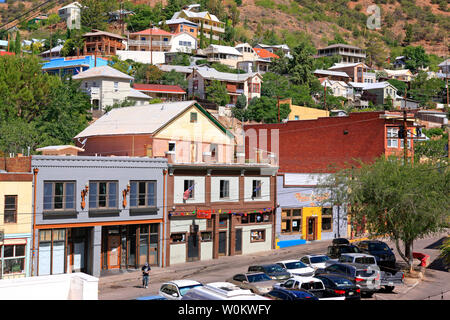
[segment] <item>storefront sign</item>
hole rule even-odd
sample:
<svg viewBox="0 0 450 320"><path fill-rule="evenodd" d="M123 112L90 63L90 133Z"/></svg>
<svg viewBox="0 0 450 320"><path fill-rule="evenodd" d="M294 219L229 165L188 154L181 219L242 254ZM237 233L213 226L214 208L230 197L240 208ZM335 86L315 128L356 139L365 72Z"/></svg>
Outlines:
<svg viewBox="0 0 450 320"><path fill-rule="evenodd" d="M329 194L327 193L319 195L312 193L297 193L296 192L295 197L299 202L309 202L309 205L312 206L316 206L318 202L322 202L327 199L329 198Z"/></svg>
<svg viewBox="0 0 450 320"><path fill-rule="evenodd" d="M211 217L211 210L197 210L197 218L206 219L210 219Z"/></svg>

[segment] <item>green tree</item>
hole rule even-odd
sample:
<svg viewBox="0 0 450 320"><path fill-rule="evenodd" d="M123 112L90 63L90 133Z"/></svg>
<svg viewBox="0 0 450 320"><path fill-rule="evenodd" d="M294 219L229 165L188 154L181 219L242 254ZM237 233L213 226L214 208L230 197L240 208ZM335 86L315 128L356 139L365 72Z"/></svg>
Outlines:
<svg viewBox="0 0 450 320"><path fill-rule="evenodd" d="M353 221L360 225L364 225L369 233L373 236L386 236L396 243L397 251L412 271L413 263L413 258L412 254L414 241L440 231L447 226L450 210L450 171L437 167L430 163L408 163L404 164L402 159L394 158L387 159L383 156L370 164L362 164L358 169L348 169L335 173L340 175L342 183L350 190L348 203ZM402 250L400 242L404 245Z"/></svg>
<svg viewBox="0 0 450 320"><path fill-rule="evenodd" d="M415 73L417 72L419 68L425 68L429 66L430 60L423 47L421 46L408 46L403 49L403 56L405 56L405 60L406 66L407 69L411 70L411 72Z"/></svg>
<svg viewBox="0 0 450 320"><path fill-rule="evenodd" d="M135 82L138 83L155 84L160 83L160 81L163 76L163 71L160 70L157 66L153 65L145 64L141 64L143 65L138 66L135 73L134 78L135 76Z"/></svg>
<svg viewBox="0 0 450 320"><path fill-rule="evenodd" d="M308 85L316 78L313 74L313 70L314 60L313 56L316 52L315 48L308 43L304 42L293 49L292 54L293 57L289 60L289 73L291 81L295 84L303 85L304 84Z"/></svg>
<svg viewBox="0 0 450 320"><path fill-rule="evenodd" d="M119 3L114 0L79 0L81 7L81 25L88 28L93 29L106 30L108 27L108 12L110 12L119 9Z"/></svg>
<svg viewBox="0 0 450 320"><path fill-rule="evenodd" d="M0 115L2 131L1 147L3 152L17 152L18 149L31 147L33 151L36 146L43 146L51 144L70 144L74 136L86 127L91 118L88 112L90 105L89 97L80 89L80 83L70 80L63 80L57 76L42 73L40 61L35 55L25 56L6 56L0 57Z"/></svg>
<svg viewBox="0 0 450 320"><path fill-rule="evenodd" d="M228 104L230 100L230 97L226 88L226 85L221 82L217 80L212 80L209 86L207 86L206 91L206 95L208 100L220 106L224 106Z"/></svg>
<svg viewBox="0 0 450 320"><path fill-rule="evenodd" d="M277 99L264 96L259 97L261 98L253 98L249 103L247 107L248 119L259 122L270 123L278 123L278 104ZM289 116L290 110L289 104L280 104L280 121L287 118Z"/></svg>
<svg viewBox="0 0 450 320"><path fill-rule="evenodd" d="M236 108L243 109L245 109L247 105L247 98L244 94L240 94L242 95L238 96L236 103Z"/></svg>
<svg viewBox="0 0 450 320"><path fill-rule="evenodd" d="M188 82L185 78L184 74L176 72L175 70L171 70L170 72L165 72L162 77L161 80L161 84L168 85L177 85L181 87L182 89L187 90L188 88Z"/></svg>
<svg viewBox="0 0 450 320"><path fill-rule="evenodd" d="M21 45L21 36L19 31L16 32L16 33L14 45L14 51L16 55L17 55L21 54L22 50Z"/></svg>
<svg viewBox="0 0 450 320"><path fill-rule="evenodd" d="M416 77L411 81L410 88L408 92L408 96L415 100L419 101L421 106L435 106L433 101L436 97L441 99L444 97L445 87L445 83L442 79L434 78L428 79L427 73L421 70Z"/></svg>

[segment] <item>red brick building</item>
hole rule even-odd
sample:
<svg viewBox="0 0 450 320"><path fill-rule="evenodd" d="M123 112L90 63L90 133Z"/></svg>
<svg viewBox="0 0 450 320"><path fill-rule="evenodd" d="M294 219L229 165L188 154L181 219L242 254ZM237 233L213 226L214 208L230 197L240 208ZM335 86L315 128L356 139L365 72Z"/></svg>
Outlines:
<svg viewBox="0 0 450 320"><path fill-rule="evenodd" d="M258 162L268 158L269 151L279 155L279 173L319 173L330 172L330 166L335 166L341 168L350 164L357 165L357 159L365 162L369 162L382 155L403 154L403 141L397 137L398 127L403 122L401 113L380 112L368 112L352 113L348 116L340 117L321 118L314 120L289 121L281 124L265 124L245 125L244 129L246 133L246 158ZM415 133L414 125L409 121L408 131ZM413 148L408 151L408 157L413 157ZM413 139L408 143L413 147Z"/></svg>

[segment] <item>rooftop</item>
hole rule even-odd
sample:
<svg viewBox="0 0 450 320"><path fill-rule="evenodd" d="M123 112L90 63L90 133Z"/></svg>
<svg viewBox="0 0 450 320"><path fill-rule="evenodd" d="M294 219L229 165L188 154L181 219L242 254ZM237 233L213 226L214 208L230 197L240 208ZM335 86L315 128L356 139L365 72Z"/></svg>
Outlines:
<svg viewBox="0 0 450 320"><path fill-rule="evenodd" d="M158 28L152 27L154 28L149 28L138 32L130 33L130 35L158 35L173 36L174 34Z"/></svg>
<svg viewBox="0 0 450 320"><path fill-rule="evenodd" d="M133 88L140 91L150 92L165 93L173 93L184 94L187 92L177 85L171 85L151 84L139 84L135 83L134 85L133 83Z"/></svg>
<svg viewBox="0 0 450 320"><path fill-rule="evenodd" d="M253 48L253 49L258 55L260 57L264 59L271 58L279 58L279 56L265 49L261 48Z"/></svg>
<svg viewBox="0 0 450 320"><path fill-rule="evenodd" d="M123 37L117 34L108 32L95 29L91 30L93 31L83 34L83 37L94 36L104 35L107 36L119 39L125 40L126 38Z"/></svg>
<svg viewBox="0 0 450 320"><path fill-rule="evenodd" d="M103 65L105 66L100 66L91 68L85 71L81 72L73 77L73 79L80 80L80 79L99 78L113 78L118 79L133 80L134 78L118 70L107 65Z"/></svg>

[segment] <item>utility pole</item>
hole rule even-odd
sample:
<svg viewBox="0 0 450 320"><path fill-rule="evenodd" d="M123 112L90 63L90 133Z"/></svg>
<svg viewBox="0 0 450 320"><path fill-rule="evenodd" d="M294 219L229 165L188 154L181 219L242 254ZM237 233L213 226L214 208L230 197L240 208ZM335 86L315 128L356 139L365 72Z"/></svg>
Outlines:
<svg viewBox="0 0 450 320"><path fill-rule="evenodd" d="M404 100L403 117L403 144L404 160L404 164L405 166L407 162L408 144L408 138L407 119L406 99L407 91L407 89L405 88Z"/></svg>
<svg viewBox="0 0 450 320"><path fill-rule="evenodd" d="M326 88L327 90L326 81L325 79L324 94L324 106L325 110L327 110L326 101L326 95L327 91Z"/></svg>
<svg viewBox="0 0 450 320"><path fill-rule="evenodd" d="M152 34L153 24L154 23L150 22L150 53L151 57L150 61L152 66L153 64L152 60L153 62L152 55L153 57L152 50L153 52L152 45Z"/></svg>
<svg viewBox="0 0 450 320"><path fill-rule="evenodd" d="M278 113L278 123L280 123L280 99L279 95L277 95L277 99Z"/></svg>
<svg viewBox="0 0 450 320"><path fill-rule="evenodd" d="M449 90L448 79L449 75L448 70L449 70L448 61L450 58L446 60L446 83L447 99L447 107L449 107L450 106L449 99Z"/></svg>

